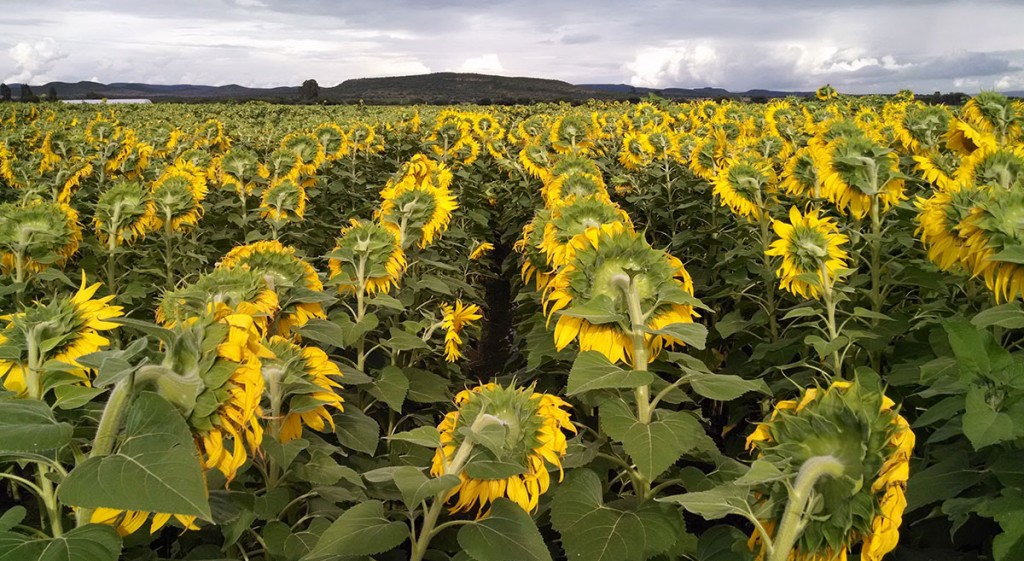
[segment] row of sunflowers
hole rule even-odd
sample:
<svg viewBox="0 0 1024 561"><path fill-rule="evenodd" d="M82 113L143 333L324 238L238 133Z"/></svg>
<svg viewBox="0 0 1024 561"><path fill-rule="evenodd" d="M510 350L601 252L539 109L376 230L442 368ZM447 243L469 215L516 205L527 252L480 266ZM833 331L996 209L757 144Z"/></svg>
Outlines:
<svg viewBox="0 0 1024 561"><path fill-rule="evenodd" d="M923 105L906 92L892 98L849 98L825 88L817 100L603 103L497 108L278 107L266 105L89 108L17 105L0 115L0 304L5 312L0 333L0 497L0 557L42 559L59 539L76 559L590 559L912 559L956 551L965 559L1013 559L1022 539L1014 522L1024 506L1017 469L1024 429L1022 346L1024 106L997 94L982 93L960 108Z"/></svg>

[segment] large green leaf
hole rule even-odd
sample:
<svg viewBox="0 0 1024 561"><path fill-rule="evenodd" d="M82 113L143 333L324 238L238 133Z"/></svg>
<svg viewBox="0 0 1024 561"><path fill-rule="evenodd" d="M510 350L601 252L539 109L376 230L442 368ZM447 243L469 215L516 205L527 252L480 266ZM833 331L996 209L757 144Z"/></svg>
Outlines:
<svg viewBox="0 0 1024 561"><path fill-rule="evenodd" d="M401 466L392 473L393 480L402 494L404 502L411 509L416 507L421 502L428 498L451 489L458 485L461 480L457 475L448 474L437 478L429 478L417 468L412 466Z"/></svg>
<svg viewBox="0 0 1024 561"><path fill-rule="evenodd" d="M762 379L748 380L735 375L708 373L692 371L686 374L690 384L696 393L704 397L720 401L730 401L750 392L758 392L771 395L770 389Z"/></svg>
<svg viewBox="0 0 1024 561"><path fill-rule="evenodd" d="M552 524L560 534L568 558L591 561L642 561L667 550L675 544L683 526L678 510L661 504L647 502L637 510L624 510L604 505L600 480L594 472L586 469L573 471L558 489L553 500L551 515Z"/></svg>
<svg viewBox="0 0 1024 561"><path fill-rule="evenodd" d="M709 490L675 495L657 499L658 501L675 503L707 520L716 520L732 514L742 515L746 516L750 511L748 503L749 490L745 487L728 483Z"/></svg>
<svg viewBox="0 0 1024 561"><path fill-rule="evenodd" d="M117 561L121 550L121 539L113 528L107 525L89 524L67 532L58 538L34 538L10 532L0 532L0 561Z"/></svg>
<svg viewBox="0 0 1024 561"><path fill-rule="evenodd" d="M700 324L696 323L690 323L676 322L657 330L648 330L648 332L654 334L667 335L681 341L691 348L702 349L706 348L707 333L707 328Z"/></svg>
<svg viewBox="0 0 1024 561"><path fill-rule="evenodd" d="M994 325L1010 329L1015 329L1024 328L1024 309L1019 302L1010 302L989 308L980 312L971 319L971 323L978 328L983 328Z"/></svg>
<svg viewBox="0 0 1024 561"><path fill-rule="evenodd" d="M637 421L627 430L622 441L626 452L634 462L638 470L648 481L652 481L671 466L685 453L695 448L707 437L701 424L690 414L683 410L664 414L657 420L647 424Z"/></svg>
<svg viewBox="0 0 1024 561"><path fill-rule="evenodd" d="M42 401L27 399L0 399L0 451L27 452L37 452L63 447L71 441L73 428L70 424L56 421L49 407Z"/></svg>
<svg viewBox="0 0 1024 561"><path fill-rule="evenodd" d="M410 385L409 380L404 373L401 368L389 365L381 370L380 374L376 378L373 385L369 391L373 396L387 404L391 409L397 413L401 413L403 404L408 393Z"/></svg>
<svg viewBox="0 0 1024 561"><path fill-rule="evenodd" d="M962 418L964 435L969 439L972 445L976 450L995 444L1016 439L1024 435L1024 403L1017 404L1004 411L994 408L987 398L987 388L980 386L971 386L967 394L965 404L965 412Z"/></svg>
<svg viewBox="0 0 1024 561"><path fill-rule="evenodd" d="M380 500L371 500L352 507L346 511L326 529L314 547L303 559L307 561L329 558L373 555L393 549L402 543L408 536L408 527L404 523L391 521L385 516L384 505Z"/></svg>
<svg viewBox="0 0 1024 561"><path fill-rule="evenodd" d="M652 384L654 377L649 371L626 370L612 363L602 353L595 351L582 351L577 357L573 364L569 374L566 391L567 395L571 396L598 389L627 388L632 388Z"/></svg>
<svg viewBox="0 0 1024 561"><path fill-rule="evenodd" d="M522 508L507 499L499 498L493 502L490 514L482 520L462 528L457 535L459 544L475 561L551 561L551 557L542 537L533 520Z"/></svg>
<svg viewBox="0 0 1024 561"><path fill-rule="evenodd" d="M361 452L372 455L375 451L378 445L380 434L380 427L376 421L362 412L358 407L346 407L345 411L334 416L336 428L336 434L342 446Z"/></svg>
<svg viewBox="0 0 1024 561"><path fill-rule="evenodd" d="M212 519L205 483L197 451L187 424L174 406L155 393L143 392L137 396L127 412L120 446L109 456L88 458L71 472L58 489L60 499L66 504L90 508L105 507L118 509L190 515L207 520Z"/></svg>

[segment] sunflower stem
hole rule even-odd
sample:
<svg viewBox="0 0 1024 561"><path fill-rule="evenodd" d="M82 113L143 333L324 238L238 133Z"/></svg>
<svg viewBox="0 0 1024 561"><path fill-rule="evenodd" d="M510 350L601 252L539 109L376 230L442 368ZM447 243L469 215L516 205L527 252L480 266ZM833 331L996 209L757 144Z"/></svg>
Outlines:
<svg viewBox="0 0 1024 561"><path fill-rule="evenodd" d="M826 328L829 339L828 343L831 345L838 337L839 333L836 320L836 302L834 290L834 284L830 278L826 266L823 262L820 266L820 278L822 285L822 297L824 301L826 309ZM833 367L833 371L836 377L842 379L842 361L840 357L838 349L832 351Z"/></svg>
<svg viewBox="0 0 1024 561"><path fill-rule="evenodd" d="M14 252L15 262L15 282L18 287L15 294L15 301L17 308L21 308L23 304L26 280L25 275L26 270L24 251L21 247L18 250Z"/></svg>
<svg viewBox="0 0 1024 561"><path fill-rule="evenodd" d="M357 274L357 305L355 323L358 324L362 322L365 316L366 310L365 295L367 287L367 283L365 271L366 265L366 253L362 251L356 272ZM357 370L362 371L364 367L366 355L365 348L365 333L359 336L357 347Z"/></svg>
<svg viewBox="0 0 1024 561"><path fill-rule="evenodd" d="M48 476L52 468L44 462L37 462L38 469L36 480L43 511L47 513L53 537L60 537L63 533L61 508L57 500L53 482ZM27 358L27 367L25 375L28 398L42 400L43 396L42 373L40 369L44 362L42 354L39 348L39 332L43 326L37 324L26 334Z"/></svg>
<svg viewBox="0 0 1024 561"><path fill-rule="evenodd" d="M870 244L871 257L871 290L870 294L872 311L877 314L882 313L883 299L881 287L881 249L882 233L879 204L879 195L872 196L870 212L872 225ZM871 356L872 367L877 372L881 372L880 367L881 357L879 351L872 351ZM879 320L874 316L871 320L871 327L877 327Z"/></svg>
<svg viewBox="0 0 1024 561"><path fill-rule="evenodd" d="M101 415L89 457L93 458L109 455L112 451L133 393L134 384L131 375L115 384ZM81 508L76 511L76 527L82 527L90 522L94 508Z"/></svg>
<svg viewBox="0 0 1024 561"><path fill-rule="evenodd" d="M167 212L164 221L164 239L165 245L164 250L164 254L166 281L166 286L167 290L173 290L174 286L174 277L172 261L173 261L173 249L172 245L173 231L171 225L171 219L170 212Z"/></svg>
<svg viewBox="0 0 1024 561"><path fill-rule="evenodd" d="M632 366L634 370L647 371L648 367L648 353L645 328L646 324L645 316L642 309L638 286L627 274L617 274L612 280L623 292L627 303L627 307L630 320L633 346ZM651 423L653 411L651 407L650 390L650 385L646 385L635 388L634 393L637 404L637 420L646 425ZM641 473L637 472L634 481L635 491L640 502L644 501L650 496L651 484Z"/></svg>
<svg viewBox="0 0 1024 561"><path fill-rule="evenodd" d="M758 189L756 198L759 208L759 220L762 266L767 288L767 296L764 306L769 324L770 343L778 340L779 334L777 318L776 285L772 263L771 256L767 254L772 240L771 229L771 218L767 213Z"/></svg>
<svg viewBox="0 0 1024 561"><path fill-rule="evenodd" d="M808 519L812 513L806 511L814 492L814 487L818 480L825 476L838 477L844 474L844 466L838 459L830 455L811 457L803 463L799 471L796 481L789 494L789 499L780 524L771 548L771 552L768 561L787 561L796 542L806 525Z"/></svg>

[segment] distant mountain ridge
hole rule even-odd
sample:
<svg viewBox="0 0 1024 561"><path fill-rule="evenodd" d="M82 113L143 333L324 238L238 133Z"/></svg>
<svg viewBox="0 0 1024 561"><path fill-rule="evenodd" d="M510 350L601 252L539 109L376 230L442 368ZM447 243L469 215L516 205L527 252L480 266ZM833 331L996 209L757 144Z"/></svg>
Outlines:
<svg viewBox="0 0 1024 561"><path fill-rule="evenodd" d="M562 101L577 102L589 99L639 99L652 94L671 99L731 98L756 101L790 96L811 97L815 92L794 92L757 89L734 93L721 88L654 88L636 87L624 84L571 84L560 80L526 77L511 77L466 73L442 72L429 74L391 77L349 79L330 87L320 86L318 100L330 103L405 104L497 103L502 104ZM117 82L108 84L86 81L76 83L56 82L31 86L34 95L41 96L54 89L59 99L116 99L143 98L155 101L202 102L261 100L282 103L300 103L300 86L284 86L269 88L254 88L235 84L216 86L182 84L168 85ZM17 100L21 84L9 84ZM1024 92L1005 92L1007 96L1022 97Z"/></svg>

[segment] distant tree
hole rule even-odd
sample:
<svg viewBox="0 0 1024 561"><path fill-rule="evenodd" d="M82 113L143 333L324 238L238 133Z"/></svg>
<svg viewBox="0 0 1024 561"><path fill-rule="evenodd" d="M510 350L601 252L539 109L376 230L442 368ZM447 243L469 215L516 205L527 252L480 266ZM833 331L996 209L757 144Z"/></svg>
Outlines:
<svg viewBox="0 0 1024 561"><path fill-rule="evenodd" d="M316 102L319 98L319 86L316 80L312 79L305 80L300 88L299 95L300 101L305 102Z"/></svg>
<svg viewBox="0 0 1024 561"><path fill-rule="evenodd" d="M0 83L0 101L11 101L12 97L12 91L10 87L4 83Z"/></svg>
<svg viewBox="0 0 1024 561"><path fill-rule="evenodd" d="M20 89L20 100L24 102L35 102L39 101L38 97L31 91L30 87L26 84L21 84Z"/></svg>
<svg viewBox="0 0 1024 561"><path fill-rule="evenodd" d="M58 95L56 89L54 85L50 85L48 89L46 97L47 101L53 102L58 100Z"/></svg>

